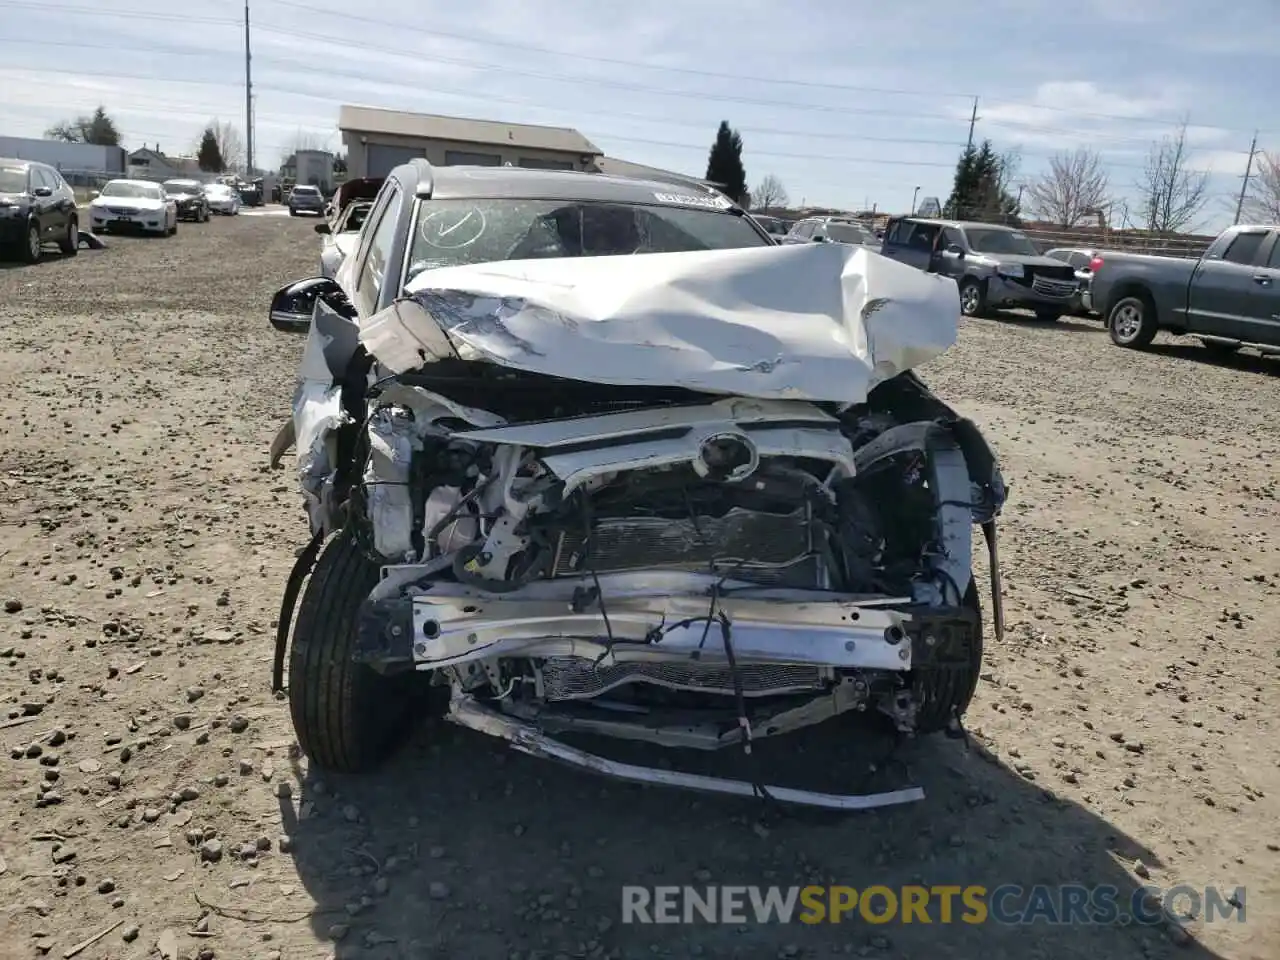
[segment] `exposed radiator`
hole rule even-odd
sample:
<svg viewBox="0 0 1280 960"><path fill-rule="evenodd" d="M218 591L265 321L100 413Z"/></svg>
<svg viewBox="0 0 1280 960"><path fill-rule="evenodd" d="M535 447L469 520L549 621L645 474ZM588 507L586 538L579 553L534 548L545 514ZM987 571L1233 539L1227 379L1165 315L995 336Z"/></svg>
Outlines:
<svg viewBox="0 0 1280 960"><path fill-rule="evenodd" d="M632 683L648 683L669 689L731 695L734 691L732 676L727 666L685 662L677 663L637 662L595 666L592 660L575 657L553 657L543 661L540 671L543 685L543 695L549 700L569 700L594 698L616 687ZM820 667L784 665L739 664L738 669L744 696L761 696L820 690L825 684L825 669Z"/></svg>
<svg viewBox="0 0 1280 960"><path fill-rule="evenodd" d="M576 531L562 533L553 567L552 576L575 576L592 567L597 573L644 569L712 570L757 583L822 586L823 568L818 556L814 554L807 506L787 515L771 514L734 507L720 518L672 519L649 517L600 519L593 527L588 558L583 535Z"/></svg>

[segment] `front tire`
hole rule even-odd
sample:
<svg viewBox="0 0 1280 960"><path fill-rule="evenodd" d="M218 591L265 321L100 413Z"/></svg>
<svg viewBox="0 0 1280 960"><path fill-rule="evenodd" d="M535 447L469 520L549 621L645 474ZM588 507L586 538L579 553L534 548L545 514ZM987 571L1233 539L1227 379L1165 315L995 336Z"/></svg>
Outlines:
<svg viewBox="0 0 1280 960"><path fill-rule="evenodd" d="M291 718L301 750L322 769L351 773L370 769L386 758L406 733L415 673L387 677L352 659L357 640L357 616L360 605L379 581L379 567L362 552L353 535L344 529L325 545L303 593L293 634L289 664L288 689Z"/></svg>
<svg viewBox="0 0 1280 960"><path fill-rule="evenodd" d="M1154 306L1146 297L1136 296L1128 296L1120 299L1112 306L1107 318L1107 326L1111 339L1117 346L1136 349L1144 348L1152 342L1158 329Z"/></svg>
<svg viewBox="0 0 1280 960"><path fill-rule="evenodd" d="M42 241L39 224L34 219L28 223L26 237L21 251L23 263L34 264L41 260L42 248Z"/></svg>
<svg viewBox="0 0 1280 960"><path fill-rule="evenodd" d="M959 291L962 315L969 317L982 317L987 311L985 283L974 278L965 278L961 282Z"/></svg>
<svg viewBox="0 0 1280 960"><path fill-rule="evenodd" d="M59 242L59 248L64 257L77 256L79 245L78 219L72 215L68 220L67 227L64 236Z"/></svg>

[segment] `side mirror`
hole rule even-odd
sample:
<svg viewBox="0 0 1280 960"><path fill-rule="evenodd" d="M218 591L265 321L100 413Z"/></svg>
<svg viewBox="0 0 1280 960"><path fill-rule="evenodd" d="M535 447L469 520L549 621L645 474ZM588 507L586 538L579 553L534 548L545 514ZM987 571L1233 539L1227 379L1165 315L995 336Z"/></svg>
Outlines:
<svg viewBox="0 0 1280 960"><path fill-rule="evenodd" d="M98 199L101 195L101 191L97 190L91 190L91 199Z"/></svg>
<svg viewBox="0 0 1280 960"><path fill-rule="evenodd" d="M329 223L325 222L314 224L314 232L318 234L325 235L331 234L331 228Z"/></svg>
<svg viewBox="0 0 1280 960"><path fill-rule="evenodd" d="M319 300L335 296L346 300L336 281L322 277L312 277L281 288L272 297L269 314L270 323L275 329L287 332L304 333L309 330L316 304Z"/></svg>
<svg viewBox="0 0 1280 960"><path fill-rule="evenodd" d="M43 198L52 196L53 190L48 187L40 186L42 187L36 187L33 191L34 196Z"/></svg>
<svg viewBox="0 0 1280 960"><path fill-rule="evenodd" d="M812 242L817 243L821 243L826 242L826 237L819 235L812 238Z"/></svg>
<svg viewBox="0 0 1280 960"><path fill-rule="evenodd" d="M963 259L965 256L964 249L955 243L948 245L945 252L955 256L958 258Z"/></svg>

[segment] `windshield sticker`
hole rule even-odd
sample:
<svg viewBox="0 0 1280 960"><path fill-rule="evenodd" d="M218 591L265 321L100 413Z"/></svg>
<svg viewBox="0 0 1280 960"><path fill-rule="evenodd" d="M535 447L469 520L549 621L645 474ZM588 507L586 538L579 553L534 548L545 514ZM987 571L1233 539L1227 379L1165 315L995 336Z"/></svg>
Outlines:
<svg viewBox="0 0 1280 960"><path fill-rule="evenodd" d="M462 211L444 209L435 211L423 219L419 232L423 241L430 246L442 250L453 250L465 248L476 242L485 233L486 221L483 213L478 207Z"/></svg>
<svg viewBox="0 0 1280 960"><path fill-rule="evenodd" d="M732 202L719 194L691 195L664 193L654 193L654 198L661 203L673 204L720 210L725 210L732 207Z"/></svg>

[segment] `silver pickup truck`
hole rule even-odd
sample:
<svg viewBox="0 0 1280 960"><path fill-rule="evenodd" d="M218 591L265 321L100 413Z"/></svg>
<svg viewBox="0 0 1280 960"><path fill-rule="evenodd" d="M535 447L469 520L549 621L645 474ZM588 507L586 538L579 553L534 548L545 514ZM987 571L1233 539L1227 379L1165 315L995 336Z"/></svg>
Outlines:
<svg viewBox="0 0 1280 960"><path fill-rule="evenodd" d="M1108 252L1098 255L1091 286L1092 306L1105 317L1112 341L1121 347L1140 348L1150 345L1157 331L1200 337L1206 346L1220 352L1233 352L1246 344L1267 352L1280 352L1280 227L1239 225L1224 230L1199 260Z"/></svg>

